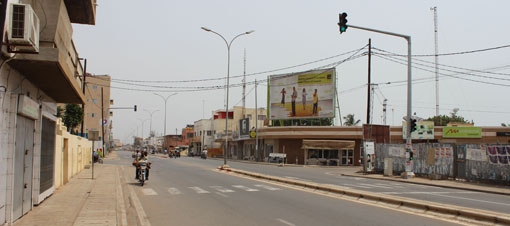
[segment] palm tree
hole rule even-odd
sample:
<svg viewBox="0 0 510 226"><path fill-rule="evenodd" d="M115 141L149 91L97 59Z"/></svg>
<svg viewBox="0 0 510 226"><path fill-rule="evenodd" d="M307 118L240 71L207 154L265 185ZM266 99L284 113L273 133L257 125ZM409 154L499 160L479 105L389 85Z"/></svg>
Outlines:
<svg viewBox="0 0 510 226"><path fill-rule="evenodd" d="M360 122L360 120L356 120L354 116L354 114L348 114L347 116L343 117L344 121L345 121L343 125L346 126L355 126L359 124Z"/></svg>

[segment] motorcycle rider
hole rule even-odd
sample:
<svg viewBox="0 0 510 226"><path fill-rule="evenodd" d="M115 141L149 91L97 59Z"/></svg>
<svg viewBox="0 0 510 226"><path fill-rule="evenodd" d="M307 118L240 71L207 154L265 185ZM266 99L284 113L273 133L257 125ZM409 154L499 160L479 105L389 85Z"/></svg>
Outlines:
<svg viewBox="0 0 510 226"><path fill-rule="evenodd" d="M140 163L145 163L146 165L146 180L149 180L149 174L151 162L148 159L148 153L147 151L143 151L140 158L136 163L136 169L137 167L136 174L137 177L140 169L141 168Z"/></svg>

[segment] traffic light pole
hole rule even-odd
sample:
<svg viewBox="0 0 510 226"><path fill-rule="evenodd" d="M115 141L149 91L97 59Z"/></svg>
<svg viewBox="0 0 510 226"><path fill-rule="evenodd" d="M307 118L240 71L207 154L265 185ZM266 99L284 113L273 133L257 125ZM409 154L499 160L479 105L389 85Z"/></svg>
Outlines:
<svg viewBox="0 0 510 226"><path fill-rule="evenodd" d="M408 156L412 149L411 129L412 103L412 81L411 58L411 36L379 30L352 25L348 25L349 28L354 28L367 31L379 33L393 36L400 37L406 39L408 46L408 65L407 88L407 111L406 124L408 125L406 129L406 174L403 176L406 178L409 176L414 176L414 173L412 171L410 161Z"/></svg>

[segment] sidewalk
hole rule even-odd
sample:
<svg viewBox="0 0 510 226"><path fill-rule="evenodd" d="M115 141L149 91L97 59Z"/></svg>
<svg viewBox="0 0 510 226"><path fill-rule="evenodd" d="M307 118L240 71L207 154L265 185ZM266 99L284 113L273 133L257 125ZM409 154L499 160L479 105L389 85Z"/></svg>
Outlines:
<svg viewBox="0 0 510 226"><path fill-rule="evenodd" d="M38 206L34 207L29 213L13 224L17 226L39 226L44 225L65 226L72 225L76 226L97 225L127 225L124 202L117 167L112 165L94 164L94 180L91 180L91 169L84 169L83 171L71 178L69 182L55 191L55 193ZM116 154L111 154L107 158L116 158Z"/></svg>
<svg viewBox="0 0 510 226"><path fill-rule="evenodd" d="M425 178L417 177L412 178L408 179L404 179L398 176L385 176L381 174L365 174L354 172L352 173L342 173L343 176L363 177L364 178L376 179L390 181L395 181L409 183L427 185L448 188L461 189L465 190L482 192L489 193L506 195L510 195L510 187L506 186L502 186L486 184L480 184L469 182L449 180L433 180Z"/></svg>

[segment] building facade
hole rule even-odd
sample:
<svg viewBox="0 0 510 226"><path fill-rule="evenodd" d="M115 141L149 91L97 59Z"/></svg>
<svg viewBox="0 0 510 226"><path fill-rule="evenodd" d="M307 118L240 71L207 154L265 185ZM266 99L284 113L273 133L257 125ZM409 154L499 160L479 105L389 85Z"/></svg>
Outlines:
<svg viewBox="0 0 510 226"><path fill-rule="evenodd" d="M70 23L95 24L95 0L74 1L70 0L11 0L8 5L7 18L13 18L15 4L24 4L15 7L32 8L34 13L44 24L44 29L34 33L34 40L39 40L31 45L31 53L26 52L27 46L18 46L9 39L5 40L1 50L0 71L0 210L0 225L14 222L29 211L53 192L55 188L54 169L55 171L56 131L57 124L56 109L56 103L69 103L82 104L86 101L82 91L83 79L83 67L73 41L73 30ZM7 37L6 33L12 28L11 20L7 19L2 36ZM39 23L35 21L24 21L24 23Z"/></svg>
<svg viewBox="0 0 510 226"><path fill-rule="evenodd" d="M111 128L113 127L111 117L114 112L110 113L110 108L114 101L110 99L110 91L111 77L107 75L95 75L87 74L85 80L85 93L86 101L84 111L84 121L83 136L88 137L89 131L99 131L99 141L96 141L94 146L96 150L99 149L103 149L103 139L106 149L110 143Z"/></svg>

